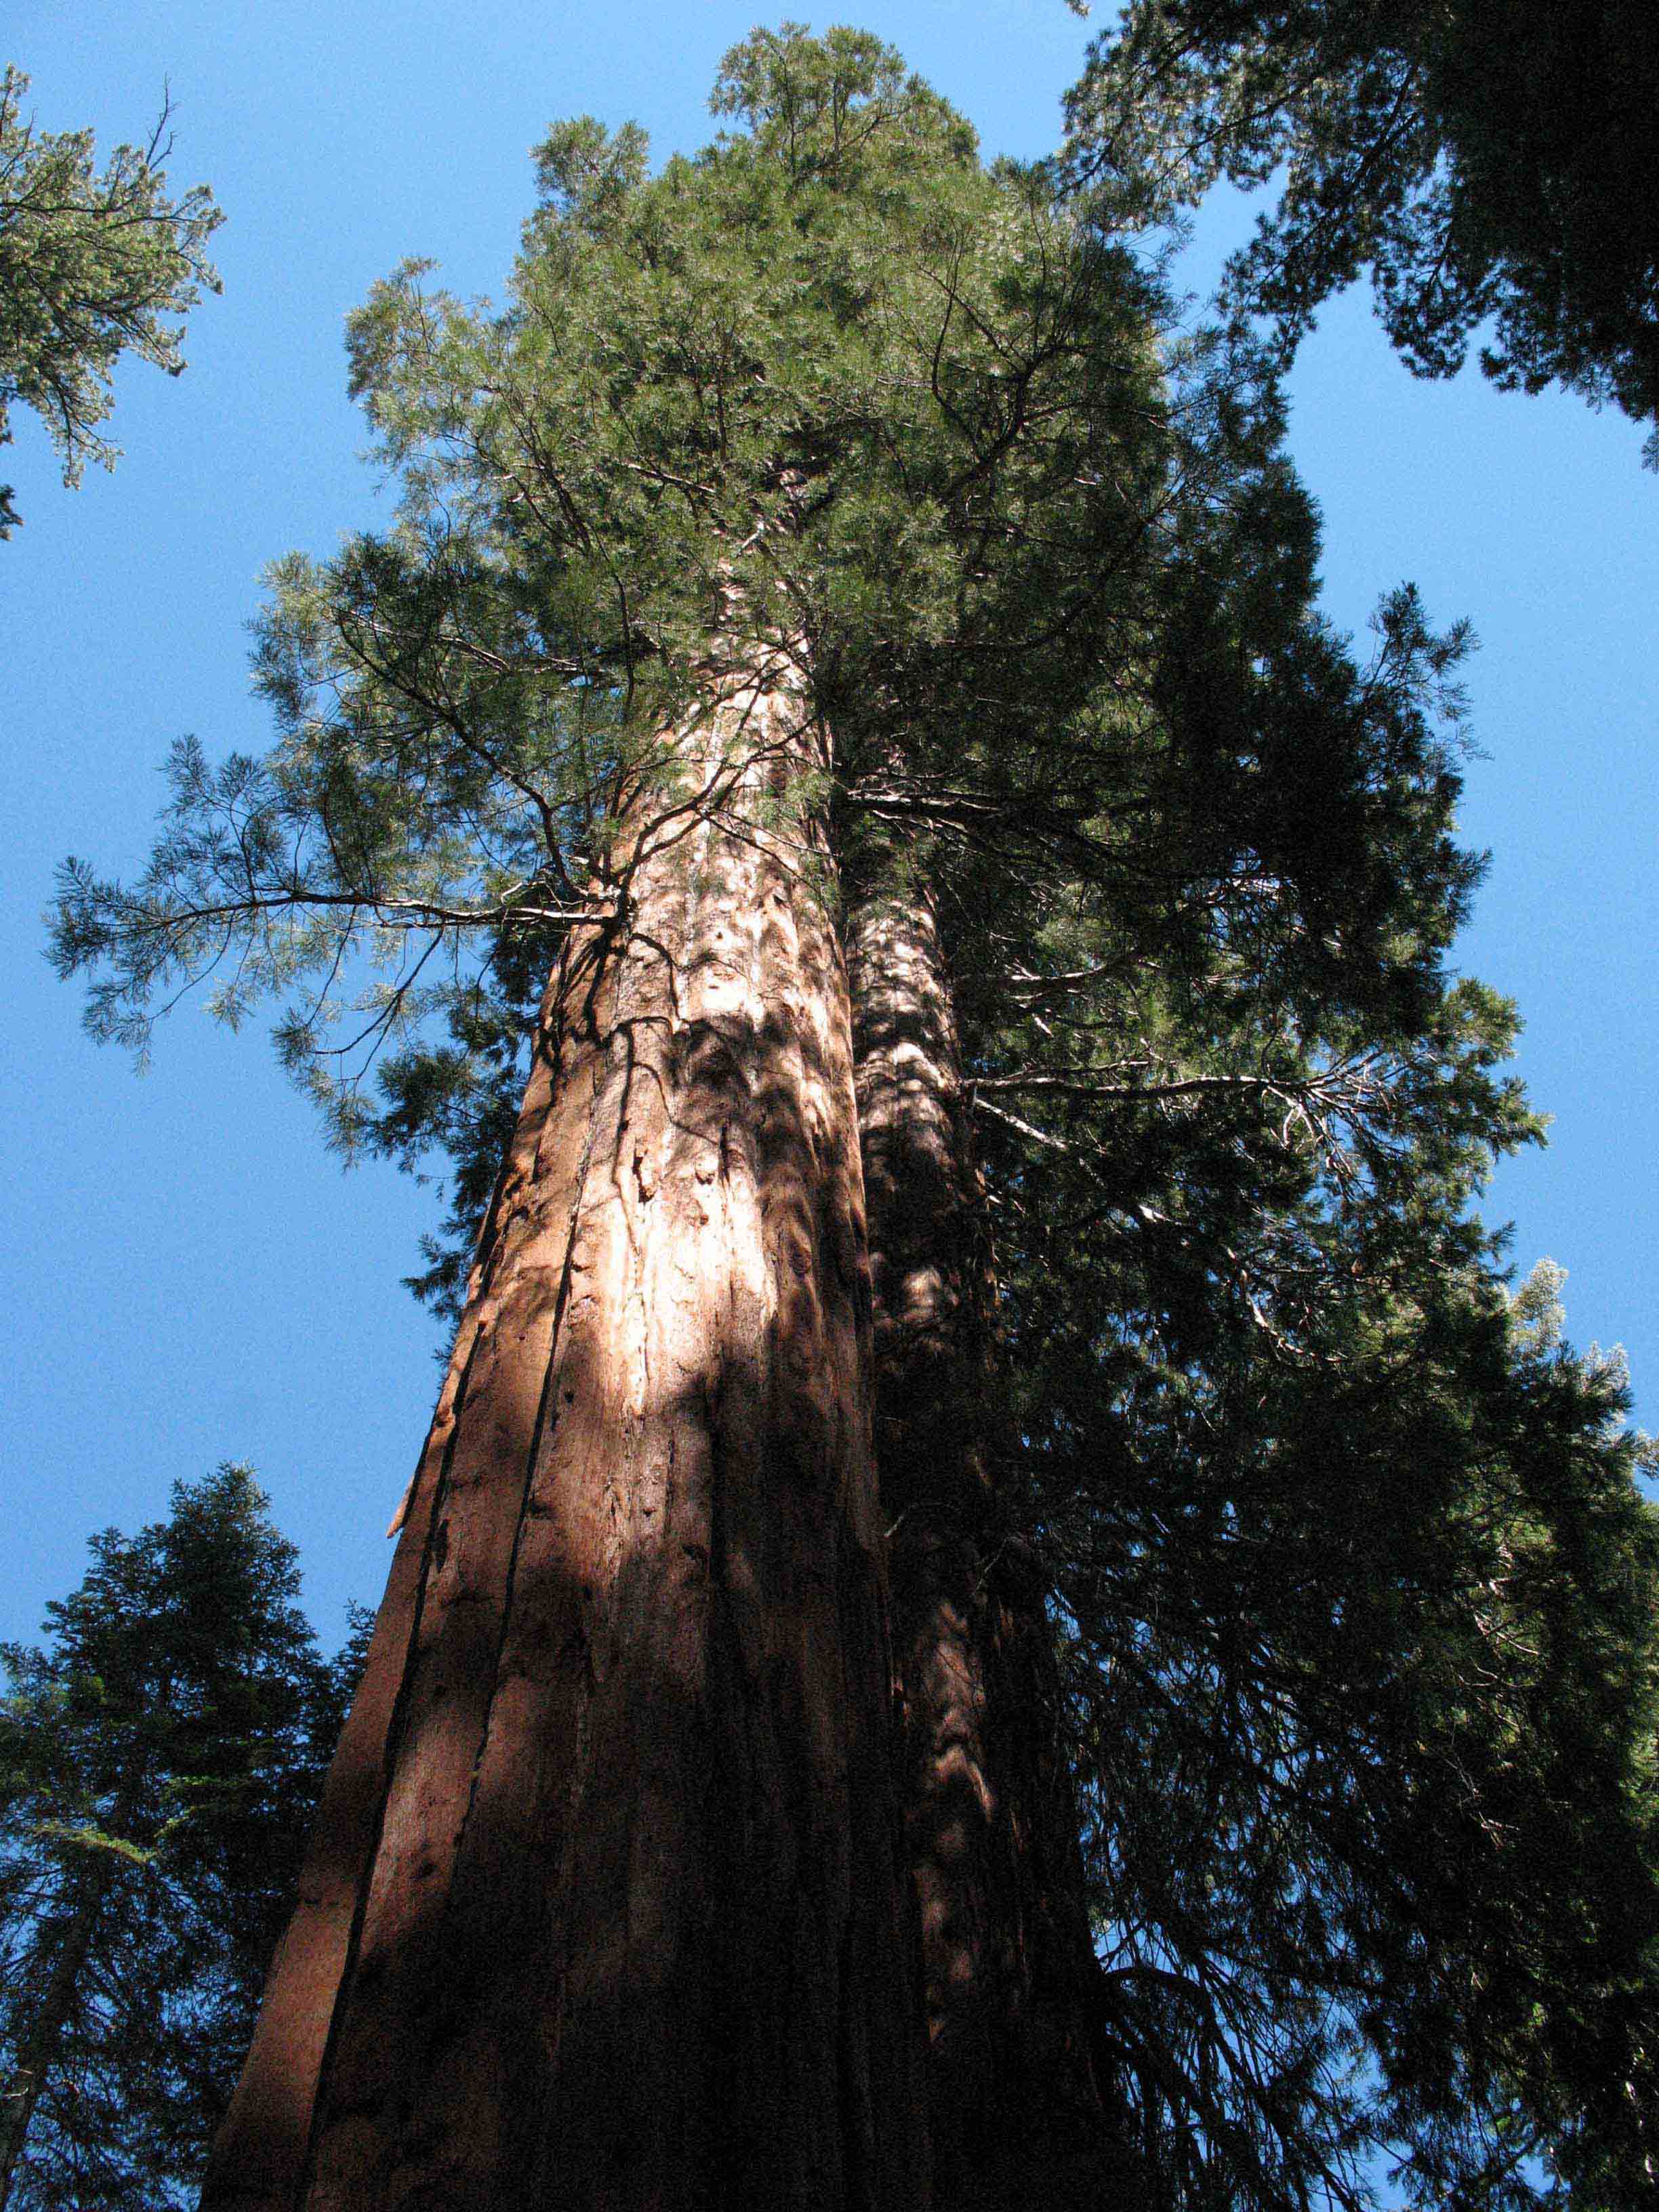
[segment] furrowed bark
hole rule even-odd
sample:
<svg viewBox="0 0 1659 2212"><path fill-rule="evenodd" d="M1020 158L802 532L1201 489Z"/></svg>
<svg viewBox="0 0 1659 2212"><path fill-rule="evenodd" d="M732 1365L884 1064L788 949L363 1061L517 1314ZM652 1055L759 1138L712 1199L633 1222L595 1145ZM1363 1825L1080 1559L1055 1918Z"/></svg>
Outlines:
<svg viewBox="0 0 1659 2212"><path fill-rule="evenodd" d="M922 1929L936 2203L941 2209L1005 2199L997 2190L1049 2177L1084 2187L1065 2202L1103 2202L1109 2158L1094 1956L1083 1885L1075 1802L1053 1745L1058 1686L1040 1585L1011 1546L1000 1495L1009 1420L997 1389L994 1276L955 1024L952 989L929 894L898 848L864 854L847 928L858 1096L870 1231L877 1351L876 1438L903 1717L901 1757L908 1862Z"/></svg>
<svg viewBox="0 0 1659 2212"><path fill-rule="evenodd" d="M830 864L816 830L789 819L788 789L823 746L781 657L708 672L705 712L678 737L688 788L726 791L641 829L617 922L573 936L549 986L532 1076L357 1699L331 1778L310 1866L203 2202L218 2212L559 2206L561 2212L707 2212L714 2207L919 2212L927 2196L920 2044L892 1784L882 1541L871 1456L868 1276L844 971L823 902Z"/></svg>

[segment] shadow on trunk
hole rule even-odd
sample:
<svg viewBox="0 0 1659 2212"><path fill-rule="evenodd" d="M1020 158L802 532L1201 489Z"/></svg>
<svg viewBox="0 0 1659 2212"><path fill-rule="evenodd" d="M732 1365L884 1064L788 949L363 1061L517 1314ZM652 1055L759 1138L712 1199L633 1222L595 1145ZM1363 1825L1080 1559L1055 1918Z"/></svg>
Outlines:
<svg viewBox="0 0 1659 2212"><path fill-rule="evenodd" d="M823 744L775 667L726 681L681 741L691 804L660 807L629 854L617 921L572 935L549 987L531 1079L316 1843L203 2203L211 2208L766 2207L919 2212L927 2193L912 1940L896 1863L882 1548L869 1443L870 1295L843 969L812 872L829 865L814 823L789 819L789 790Z"/></svg>
<svg viewBox="0 0 1659 2212"><path fill-rule="evenodd" d="M908 1863L922 1924L933 2165L940 2212L1043 2197L1060 2207L1122 2201L1107 2118L1109 2069L1099 2040L1098 1970L1091 1938L1073 1799L1054 1739L1060 1692L1041 1582L1007 1522L1008 1411L998 1386L994 1279L957 1043L951 986L927 885L902 848L875 846L861 857L848 928L858 1097L870 1224L877 1357L876 1440L904 1722L901 1753Z"/></svg>

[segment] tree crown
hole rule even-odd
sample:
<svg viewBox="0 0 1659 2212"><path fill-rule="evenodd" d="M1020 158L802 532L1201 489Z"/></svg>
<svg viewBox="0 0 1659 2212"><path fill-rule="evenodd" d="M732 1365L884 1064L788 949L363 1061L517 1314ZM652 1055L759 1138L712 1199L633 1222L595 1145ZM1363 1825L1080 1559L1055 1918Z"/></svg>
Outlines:
<svg viewBox="0 0 1659 2212"><path fill-rule="evenodd" d="M91 131L44 134L22 112L30 80L9 65L0 77L0 445L9 441L9 405L17 401L38 412L62 459L64 483L76 484L88 459L112 467L119 451L100 430L113 407L112 371L119 356L129 352L176 375L182 371L183 320L204 289L220 290L219 278L207 258L207 242L223 219L205 185L170 199L164 163L171 150L167 104L146 146L119 145L99 174ZM0 489L0 536L16 521L7 492Z"/></svg>

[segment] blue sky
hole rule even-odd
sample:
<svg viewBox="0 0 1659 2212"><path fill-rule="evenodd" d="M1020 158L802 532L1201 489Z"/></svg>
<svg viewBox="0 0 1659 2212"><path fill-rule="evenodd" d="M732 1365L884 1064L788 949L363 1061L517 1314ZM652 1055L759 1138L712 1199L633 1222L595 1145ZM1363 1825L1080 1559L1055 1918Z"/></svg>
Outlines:
<svg viewBox="0 0 1659 2212"><path fill-rule="evenodd" d="M8 1537L0 1636L33 1636L44 1602L80 1578L88 1532L161 1513L171 1481L233 1456L254 1462L304 1560L308 1603L331 1644L349 1597L377 1599L388 1561L381 1533L418 1449L436 1385L436 1328L400 1286L435 1197L380 1165L344 1175L258 1034L228 1036L188 1005L166 1026L147 1077L81 1034L78 999L45 967L40 913L65 854L130 870L146 853L167 745L192 731L211 753L264 746L269 726L246 682L246 634L264 564L293 546L321 553L374 513L375 487L344 392L342 320L376 278L410 254L433 258L458 291L499 289L532 196L528 149L560 115L644 122L659 154L708 136L704 102L720 55L753 21L753 0L637 0L602 23L591 8L472 0L345 0L330 15L284 0L13 5L3 58L29 71L40 125L143 138L169 81L175 106L174 185L209 179L229 218L216 243L226 294L198 311L179 381L137 367L118 379L119 469L65 493L44 437L25 415L3 460L27 525L0 552L0 955L5 978L0 1241L15 1291L6 1347ZM1503 1170L1488 1213L1514 1219L1519 1265L1547 1253L1566 1265L1572 1334L1627 1345L1647 1425L1659 1427L1659 1297L1652 1280L1656 957L1650 925L1659 757L1650 675L1659 596L1659 481L1639 470L1634 428L1561 396L1504 397L1468 374L1452 386L1413 383L1353 295L1329 311L1295 374L1291 449L1325 512L1325 593L1334 619L1358 631L1382 590L1413 577L1437 621L1468 614L1479 635L1465 835L1494 859L1460 963L1517 996L1527 1020L1519 1066L1555 1123L1552 1147ZM860 14L976 121L988 151L1046 152L1090 32L1056 0L872 0ZM1199 257L1231 221L1201 225Z"/></svg>

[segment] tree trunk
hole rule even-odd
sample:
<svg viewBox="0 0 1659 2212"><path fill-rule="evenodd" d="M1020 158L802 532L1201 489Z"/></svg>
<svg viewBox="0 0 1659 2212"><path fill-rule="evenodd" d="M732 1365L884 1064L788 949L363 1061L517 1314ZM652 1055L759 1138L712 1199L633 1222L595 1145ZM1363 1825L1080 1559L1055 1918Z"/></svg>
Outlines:
<svg viewBox="0 0 1659 2212"><path fill-rule="evenodd" d="M110 1866L100 1856L89 1853L77 1872L76 1903L25 2043L0 2098L0 2212L9 2204L34 2113L49 2071L58 2059L64 2034L74 2013L82 1973L111 1880Z"/></svg>
<svg viewBox="0 0 1659 2212"><path fill-rule="evenodd" d="M82 1846L74 1876L75 1903L25 2045L0 2096L0 2212L9 2206L34 2115L49 2072L58 2061L64 2033L74 2016L80 1985L106 1899L118 1874L132 1872L131 1864L103 1845ZM107 1822L93 1821L102 1834L126 1844L143 1781L143 1756L136 1753L119 1768Z"/></svg>
<svg viewBox="0 0 1659 2212"><path fill-rule="evenodd" d="M1106 2084L1097 2045L1096 1966L1085 1898L1075 1802L1053 1744L1059 1686L1041 1587L1009 1529L1001 1490L1011 1435L996 1377L994 1282L957 1037L952 990L930 898L899 852L870 853L847 928L857 1088L869 1217L877 1351L877 1449L904 1722L901 1753L908 1862L922 1927L936 2203L942 2208L994 2200L1014 2179L1028 2194L1053 2176L1071 2202L1096 2202L1090 2177L1106 2185Z"/></svg>
<svg viewBox="0 0 1659 2212"><path fill-rule="evenodd" d="M573 935L549 984L530 1080L354 1710L331 1773L298 1911L279 1951L248 2063L212 2162L204 2207L339 2209L560 2207L560 2212L917 2211L927 2195L915 1964L896 1849L881 1535L871 1458L869 1289L844 971L823 902L830 862L815 824L790 819L789 790L823 750L781 655L709 670L703 708L676 740L685 787L637 832L617 921Z"/></svg>

